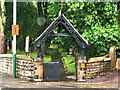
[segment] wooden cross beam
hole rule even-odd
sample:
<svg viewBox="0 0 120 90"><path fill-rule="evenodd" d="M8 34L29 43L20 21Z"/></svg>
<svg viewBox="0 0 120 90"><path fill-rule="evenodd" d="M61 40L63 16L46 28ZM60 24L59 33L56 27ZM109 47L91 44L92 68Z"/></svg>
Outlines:
<svg viewBox="0 0 120 90"><path fill-rule="evenodd" d="M53 36L65 36L65 37L69 36L70 38L71 35L64 33L54 33L50 35Z"/></svg>

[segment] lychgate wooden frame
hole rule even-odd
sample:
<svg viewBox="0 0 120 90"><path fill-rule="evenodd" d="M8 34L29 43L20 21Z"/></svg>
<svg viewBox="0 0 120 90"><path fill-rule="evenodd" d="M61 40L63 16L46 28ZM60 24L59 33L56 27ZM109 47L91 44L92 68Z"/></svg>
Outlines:
<svg viewBox="0 0 120 90"><path fill-rule="evenodd" d="M85 40L77 31L67 19L63 14L61 14L47 27L49 28L45 28L47 29L34 41L35 47L36 45L38 49L38 53L37 57L41 57L42 55L41 51L41 47L45 42L47 38L47 37L52 36L69 36L74 38L79 47L78 46L79 51L78 52L80 56L84 57L84 50L83 49L88 46L88 42L86 41ZM68 33L69 34L63 33L55 33L51 32L57 27L61 28L59 27L61 27L65 29Z"/></svg>

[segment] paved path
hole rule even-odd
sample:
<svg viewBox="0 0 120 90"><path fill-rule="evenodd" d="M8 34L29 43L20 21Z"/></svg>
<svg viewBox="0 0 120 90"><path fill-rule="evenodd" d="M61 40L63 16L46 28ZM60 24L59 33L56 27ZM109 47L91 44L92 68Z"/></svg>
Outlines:
<svg viewBox="0 0 120 90"><path fill-rule="evenodd" d="M118 77L116 77L110 81L100 82L96 81L98 82L87 81L89 82L79 82L71 81L67 82L63 81L59 82L28 82L24 80L16 78L12 78L9 76L5 74L0 74L0 89L3 88L118 88L118 83L119 85L118 81Z"/></svg>

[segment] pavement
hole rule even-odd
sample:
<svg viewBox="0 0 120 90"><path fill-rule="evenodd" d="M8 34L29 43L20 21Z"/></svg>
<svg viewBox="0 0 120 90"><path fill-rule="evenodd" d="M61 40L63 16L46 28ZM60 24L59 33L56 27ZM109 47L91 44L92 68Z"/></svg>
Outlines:
<svg viewBox="0 0 120 90"><path fill-rule="evenodd" d="M120 85L118 78L118 74L117 76L115 72L114 78L108 81L100 81L100 82L97 80L93 82L93 80L90 80L86 82L80 82L72 81L68 81L52 82L31 82L21 79L17 78L13 78L9 76L6 74L0 73L0 89L5 88L120 88L120 87L119 83Z"/></svg>

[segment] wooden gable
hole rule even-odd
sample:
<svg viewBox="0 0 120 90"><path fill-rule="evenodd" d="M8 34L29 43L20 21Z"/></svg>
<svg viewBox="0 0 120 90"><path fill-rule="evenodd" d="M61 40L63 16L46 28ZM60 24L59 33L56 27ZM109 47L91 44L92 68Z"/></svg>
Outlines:
<svg viewBox="0 0 120 90"><path fill-rule="evenodd" d="M48 27L49 28L45 28L47 29L34 41L34 43L37 47L41 47L42 45L43 44L44 44L47 38L47 37L52 36L70 36L74 38L76 42L77 44L78 42L78 45L82 48L84 48L88 46L88 42L86 41L85 40L77 31L67 19L63 14L59 15ZM63 28L64 26L64 29L69 33L67 34L61 33L53 34L52 31L56 28L60 26L61 24Z"/></svg>

